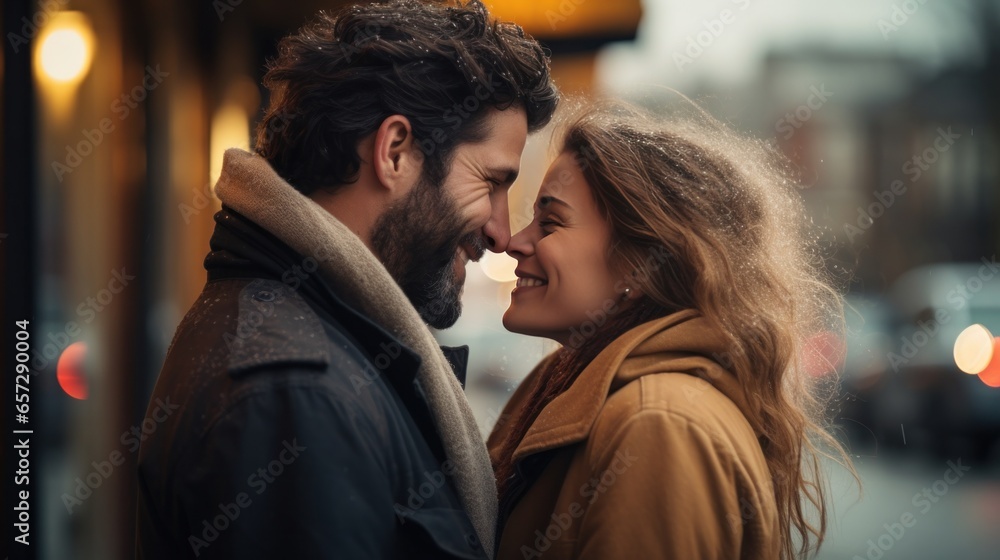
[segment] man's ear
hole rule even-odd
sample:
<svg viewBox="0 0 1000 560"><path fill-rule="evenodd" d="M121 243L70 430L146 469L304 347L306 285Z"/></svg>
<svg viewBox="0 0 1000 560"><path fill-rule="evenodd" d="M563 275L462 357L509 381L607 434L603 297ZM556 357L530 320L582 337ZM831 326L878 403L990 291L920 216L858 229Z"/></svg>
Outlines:
<svg viewBox="0 0 1000 560"><path fill-rule="evenodd" d="M410 122L404 115L392 115L384 120L375 134L373 150L373 166L377 177L382 186L391 191L393 195L402 195L408 192L418 181L422 172L423 155L413 134Z"/></svg>

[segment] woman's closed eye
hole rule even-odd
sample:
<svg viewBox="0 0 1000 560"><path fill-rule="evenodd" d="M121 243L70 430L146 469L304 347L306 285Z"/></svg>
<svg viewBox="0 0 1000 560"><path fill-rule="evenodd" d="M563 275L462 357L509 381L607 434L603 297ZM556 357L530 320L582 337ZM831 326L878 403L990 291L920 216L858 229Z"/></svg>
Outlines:
<svg viewBox="0 0 1000 560"><path fill-rule="evenodd" d="M553 220L549 219L545 219L538 222L538 224L544 234L549 234L553 232L555 228L561 226L561 224Z"/></svg>

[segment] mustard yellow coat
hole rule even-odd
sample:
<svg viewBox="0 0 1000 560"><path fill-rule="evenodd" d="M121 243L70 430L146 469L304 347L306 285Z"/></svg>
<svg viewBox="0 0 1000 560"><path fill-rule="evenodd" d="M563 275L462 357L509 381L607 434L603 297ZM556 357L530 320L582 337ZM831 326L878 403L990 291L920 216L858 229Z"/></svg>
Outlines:
<svg viewBox="0 0 1000 560"><path fill-rule="evenodd" d="M724 339L695 310L686 310L639 326L621 336L596 357L567 391L553 400L538 416L513 454L527 483L525 492L512 508L501 506L501 528L498 560L629 559L655 560L777 559L780 536L771 479L758 439L742 411L750 406L735 378L719 364L727 362ZM487 443L494 463L504 438L536 384L541 383L541 363L513 394Z"/></svg>

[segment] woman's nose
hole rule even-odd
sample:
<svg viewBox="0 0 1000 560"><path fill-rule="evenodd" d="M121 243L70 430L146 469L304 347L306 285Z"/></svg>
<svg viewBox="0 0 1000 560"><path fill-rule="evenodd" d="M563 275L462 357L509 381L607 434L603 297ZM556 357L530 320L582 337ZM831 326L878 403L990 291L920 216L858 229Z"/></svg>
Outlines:
<svg viewBox="0 0 1000 560"><path fill-rule="evenodd" d="M534 241L531 237L529 230L531 226L529 225L518 232L511 237L507 247L506 253L515 259L520 260L534 253Z"/></svg>

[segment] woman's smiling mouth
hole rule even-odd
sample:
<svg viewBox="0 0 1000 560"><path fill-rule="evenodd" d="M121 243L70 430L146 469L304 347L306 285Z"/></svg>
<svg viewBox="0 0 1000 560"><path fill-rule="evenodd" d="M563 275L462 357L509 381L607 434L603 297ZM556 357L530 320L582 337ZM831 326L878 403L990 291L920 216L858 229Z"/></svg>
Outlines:
<svg viewBox="0 0 1000 560"><path fill-rule="evenodd" d="M547 284L547 282L539 279L528 277L523 278L518 278L516 283L516 287L521 288L534 287L543 286Z"/></svg>
<svg viewBox="0 0 1000 560"><path fill-rule="evenodd" d="M525 289L544 286L548 284L548 281L536 275L531 274L521 269L516 269L515 274L517 277L515 292L523 291Z"/></svg>

